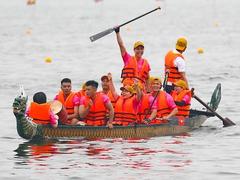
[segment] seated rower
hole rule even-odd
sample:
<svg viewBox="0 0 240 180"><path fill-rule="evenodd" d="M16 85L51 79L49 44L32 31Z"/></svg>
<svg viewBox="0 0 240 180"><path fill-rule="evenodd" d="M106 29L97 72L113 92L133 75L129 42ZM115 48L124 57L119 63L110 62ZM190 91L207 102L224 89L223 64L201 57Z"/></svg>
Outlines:
<svg viewBox="0 0 240 180"><path fill-rule="evenodd" d="M67 121L65 122L60 122L63 124L72 125L76 124L79 120L78 119L78 108L80 101L77 95L73 92L72 91L72 87L71 80L68 78L63 78L61 82L61 91L55 96L54 100L57 100L61 102L65 108L67 112Z"/></svg>
<svg viewBox="0 0 240 180"><path fill-rule="evenodd" d="M172 96L164 91L161 90L162 84L160 78L153 78L151 82L151 86L152 92L153 97L158 96L156 97L157 105L157 117L155 120L151 121L151 124L155 124L166 123L169 119L170 118L176 115L178 111L176 104L175 104L173 99Z"/></svg>
<svg viewBox="0 0 240 180"><path fill-rule="evenodd" d="M146 122L150 122L154 119L156 118L157 112L157 103L156 98L154 101L154 98L152 94L150 93L144 93L142 89L143 88L139 88L142 90L141 97L138 107L138 114L137 112L138 119L138 123L140 124L144 123L145 124Z"/></svg>
<svg viewBox="0 0 240 180"><path fill-rule="evenodd" d="M179 119L179 124L180 124L184 123L184 119L189 116L190 112L191 97L192 95L190 90L187 90L187 86L186 82L182 80L178 80L178 81L174 83L174 90L172 94L174 100L176 104L178 109L178 113L176 115Z"/></svg>
<svg viewBox="0 0 240 180"><path fill-rule="evenodd" d="M29 118L30 116L36 124L40 124L45 125L49 124L53 127L56 128L58 125L58 120L57 116L55 116L51 109L50 104L51 103L47 103L47 99L45 93L41 92L38 92L34 94L33 98L33 102L31 102L30 106L26 112L26 114Z"/></svg>
<svg viewBox="0 0 240 180"><path fill-rule="evenodd" d="M81 97L86 95L86 84L84 83L81 88L76 94L77 95L80 100L81 98Z"/></svg>
<svg viewBox="0 0 240 180"><path fill-rule="evenodd" d="M114 128L113 127L112 123L114 115L114 110L112 105L107 95L104 94L100 92L97 92L98 84L96 81L92 80L86 82L86 96L83 96L80 101L79 112L79 114L80 118L85 119L85 123L88 125L93 126L102 126L108 124L106 125L110 128ZM106 117L107 113L109 114L109 118L106 124Z"/></svg>
<svg viewBox="0 0 240 180"><path fill-rule="evenodd" d="M138 107L141 97L141 92L137 84L134 84L134 87L127 85L120 88L121 92L122 91L120 96L116 93L115 88L111 89L113 92L115 99L117 99L117 101L115 105L115 113L114 120L113 124L125 126L131 125L135 123L137 123L137 117ZM135 94L136 91L136 96Z"/></svg>
<svg viewBox="0 0 240 180"><path fill-rule="evenodd" d="M113 83L112 80L112 74L110 73L107 74L109 75L103 75L101 78L102 91L99 91L107 95L109 98L113 106L114 109L116 101L116 99L115 101L114 95L113 95L111 90L110 89L111 84Z"/></svg>

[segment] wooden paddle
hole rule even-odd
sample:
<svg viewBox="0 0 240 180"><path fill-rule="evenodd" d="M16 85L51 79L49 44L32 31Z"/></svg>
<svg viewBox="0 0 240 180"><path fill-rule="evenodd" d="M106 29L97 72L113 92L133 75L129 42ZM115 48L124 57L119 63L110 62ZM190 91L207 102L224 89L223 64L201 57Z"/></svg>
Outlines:
<svg viewBox="0 0 240 180"><path fill-rule="evenodd" d="M226 117L227 118L224 118L221 116L211 108L205 103L197 96L193 93L194 89L193 87L192 90L192 97L193 97L205 107L209 110L221 120L222 120L224 127L226 127L236 125L235 123L230 120L230 119Z"/></svg>
<svg viewBox="0 0 240 180"><path fill-rule="evenodd" d="M97 40L111 33L116 29L114 28L119 28L138 19L159 9L159 10L162 8L158 7L150 11L135 18L120 25L116 27L110 28L106 30L96 34L90 37L90 39L92 42Z"/></svg>

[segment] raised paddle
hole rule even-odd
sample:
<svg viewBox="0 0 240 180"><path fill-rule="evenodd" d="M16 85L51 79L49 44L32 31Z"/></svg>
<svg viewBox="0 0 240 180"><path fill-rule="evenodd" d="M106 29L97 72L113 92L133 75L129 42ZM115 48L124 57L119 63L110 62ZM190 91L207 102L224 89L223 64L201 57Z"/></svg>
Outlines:
<svg viewBox="0 0 240 180"><path fill-rule="evenodd" d="M197 96L193 93L194 89L192 87L192 91L191 89L193 95L191 96L193 97L205 107L209 110L221 120L222 120L224 127L226 127L236 125L235 123L230 120L230 119L226 117L227 118L224 118L221 116L210 107L205 103Z"/></svg>
<svg viewBox="0 0 240 180"><path fill-rule="evenodd" d="M116 29L114 28L119 28L138 19L159 9L159 10L162 8L158 7L150 11L135 18L120 25L116 27L110 28L106 30L96 34L90 37L90 39L92 42L97 40L111 33Z"/></svg>

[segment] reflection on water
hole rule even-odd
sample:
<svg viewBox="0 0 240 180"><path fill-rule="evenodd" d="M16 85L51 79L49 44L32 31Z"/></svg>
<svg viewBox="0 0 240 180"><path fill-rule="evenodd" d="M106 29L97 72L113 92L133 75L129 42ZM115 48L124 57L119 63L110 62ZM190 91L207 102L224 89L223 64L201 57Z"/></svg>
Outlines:
<svg viewBox="0 0 240 180"><path fill-rule="evenodd" d="M168 166L174 168L182 168L191 165L192 161L190 158L190 152L185 152L182 147L185 143L185 139L189 136L177 136L164 141L159 142L158 146L152 146L152 139L108 139L88 140L84 139L78 140L54 140L30 141L19 144L18 148L15 150L15 162L16 166L20 165L35 166L45 166L46 169L51 159L54 159L55 163L61 160L63 169L68 169L74 165L79 168L89 168L93 166L96 168L118 166L121 168L139 169L145 170L156 169L160 166ZM82 160L78 160L77 156Z"/></svg>

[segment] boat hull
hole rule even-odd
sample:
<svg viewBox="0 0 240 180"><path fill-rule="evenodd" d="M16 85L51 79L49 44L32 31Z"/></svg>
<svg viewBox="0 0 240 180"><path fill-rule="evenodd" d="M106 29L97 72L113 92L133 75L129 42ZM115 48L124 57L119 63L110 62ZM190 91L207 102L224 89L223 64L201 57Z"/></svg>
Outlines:
<svg viewBox="0 0 240 180"><path fill-rule="evenodd" d="M16 118L17 124L17 129L19 136L25 139L44 138L99 138L146 138L159 136L163 136L176 135L188 132L192 130L200 127L205 121L209 117L214 116L211 113L203 111L191 110L190 117L185 119L184 125L178 125L178 118L171 119L168 124L148 125L142 124L137 124L129 126L116 126L112 129L104 126L80 126L60 125L56 128L53 128L49 125L42 125L36 124L29 118L25 116L26 104L26 100L20 98L16 98L13 104L13 108L14 114Z"/></svg>

